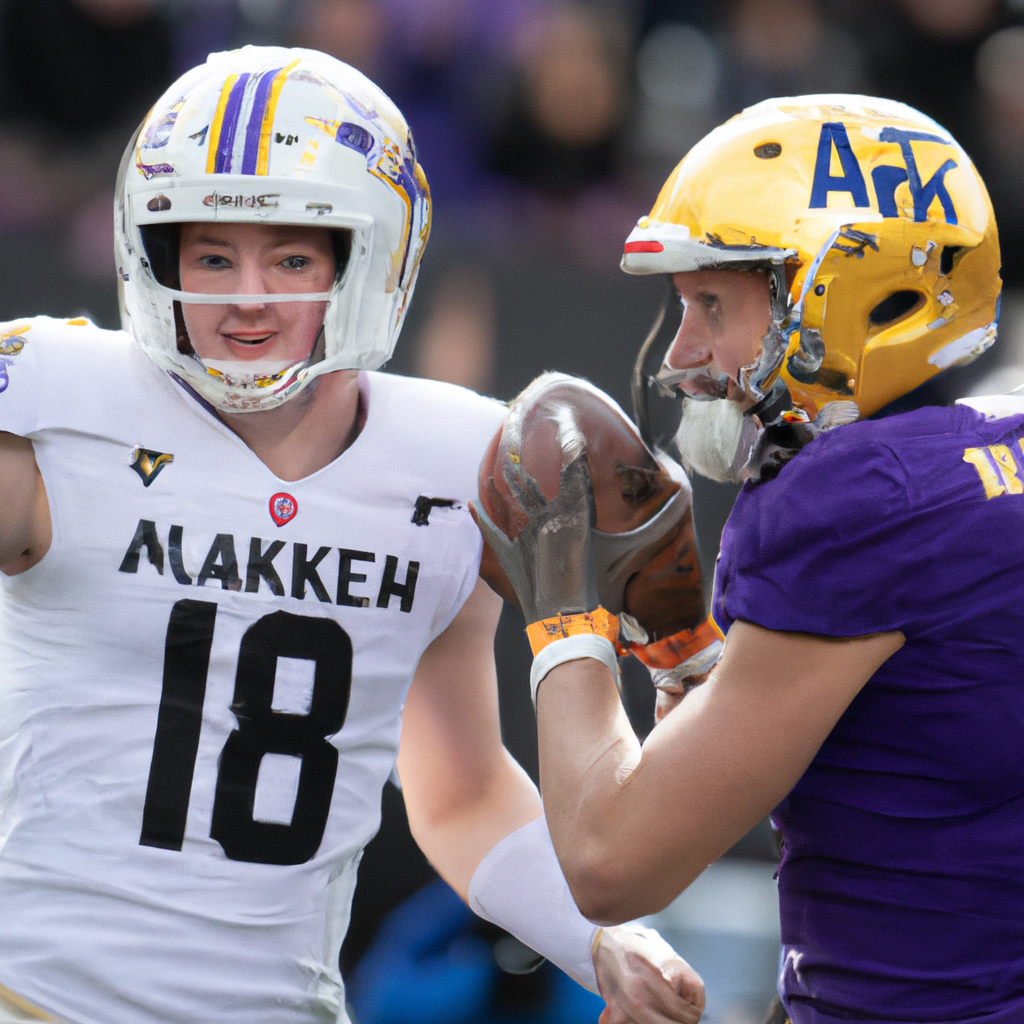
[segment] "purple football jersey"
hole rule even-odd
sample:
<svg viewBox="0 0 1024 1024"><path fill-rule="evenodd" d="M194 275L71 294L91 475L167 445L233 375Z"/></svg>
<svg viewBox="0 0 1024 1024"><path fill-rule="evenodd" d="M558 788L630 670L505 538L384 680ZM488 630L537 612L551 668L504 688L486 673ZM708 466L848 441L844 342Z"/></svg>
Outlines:
<svg viewBox="0 0 1024 1024"><path fill-rule="evenodd" d="M1024 1014L1024 415L990 420L968 407L936 408L845 426L814 441L770 482L744 486L724 531L715 583L714 616L723 630L739 618L772 629L843 637L900 629L907 642L870 680L841 718L800 781L772 815L784 841L779 876L783 953L780 991L796 1024L860 1020L880 1022L1022 1022Z"/></svg>

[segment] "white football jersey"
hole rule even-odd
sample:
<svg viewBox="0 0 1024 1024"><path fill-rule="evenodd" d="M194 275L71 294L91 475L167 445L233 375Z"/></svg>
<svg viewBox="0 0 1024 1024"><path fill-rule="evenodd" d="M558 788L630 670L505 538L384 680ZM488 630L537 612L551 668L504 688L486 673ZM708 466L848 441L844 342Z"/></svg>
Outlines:
<svg viewBox="0 0 1024 1024"><path fill-rule="evenodd" d="M403 702L420 655L451 621L476 584L482 542L467 508L484 448L503 418L503 406L454 386L375 373L361 376L368 418L356 441L329 466L298 482L283 482L185 388L155 366L126 334L41 317L0 327L0 428L32 439L50 502L53 544L39 565L0 580L0 983L44 1009L79 1024L218 1022L261 1024L346 1020L338 964L361 850L378 829L381 789L395 762Z"/></svg>

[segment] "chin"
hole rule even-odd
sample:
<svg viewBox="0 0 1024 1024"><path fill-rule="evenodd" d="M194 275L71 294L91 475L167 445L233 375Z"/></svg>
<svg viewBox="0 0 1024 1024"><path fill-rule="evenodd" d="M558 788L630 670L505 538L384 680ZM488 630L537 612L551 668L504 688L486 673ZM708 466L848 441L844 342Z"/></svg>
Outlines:
<svg viewBox="0 0 1024 1024"><path fill-rule="evenodd" d="M680 458L687 469L718 482L741 482L744 478L743 469L757 435L757 426L744 412L742 404L732 399L701 401L684 399L683 413L675 439Z"/></svg>

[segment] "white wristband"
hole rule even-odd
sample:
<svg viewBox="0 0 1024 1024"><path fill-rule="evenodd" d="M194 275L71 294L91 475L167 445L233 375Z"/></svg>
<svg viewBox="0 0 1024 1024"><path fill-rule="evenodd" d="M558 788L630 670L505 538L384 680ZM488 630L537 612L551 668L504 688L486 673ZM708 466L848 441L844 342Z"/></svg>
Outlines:
<svg viewBox="0 0 1024 1024"><path fill-rule="evenodd" d="M469 906L479 916L505 929L592 992L598 992L592 947L598 927L585 919L577 908L557 859L544 816L502 838L484 857L471 878L468 893Z"/></svg>
<svg viewBox="0 0 1024 1024"><path fill-rule="evenodd" d="M569 661L590 658L602 661L609 669L618 686L619 682L618 663L614 645L604 637L588 633L572 635L552 642L545 647L536 655L532 664L530 681L533 703L536 708L537 690L541 681L555 667Z"/></svg>

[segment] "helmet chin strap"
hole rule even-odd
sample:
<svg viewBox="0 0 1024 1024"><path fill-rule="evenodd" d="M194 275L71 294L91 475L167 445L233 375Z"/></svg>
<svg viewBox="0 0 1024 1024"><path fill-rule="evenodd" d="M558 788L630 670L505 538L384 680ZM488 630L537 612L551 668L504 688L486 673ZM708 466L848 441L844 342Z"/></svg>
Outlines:
<svg viewBox="0 0 1024 1024"><path fill-rule="evenodd" d="M827 404L821 409L813 422L803 418L785 416L787 410L780 405L781 413L771 422L759 431L751 448L749 457L742 471L743 478L757 483L774 478L788 461L798 454L800 450L821 434L836 427L856 421L860 416L860 410L854 401L835 401ZM782 403L791 405L788 390L780 381L780 386L787 392Z"/></svg>
<svg viewBox="0 0 1024 1024"><path fill-rule="evenodd" d="M792 409L792 399L788 388L782 380L776 380L769 392L758 402L744 412L745 417L756 418L764 427L779 421L783 413Z"/></svg>

